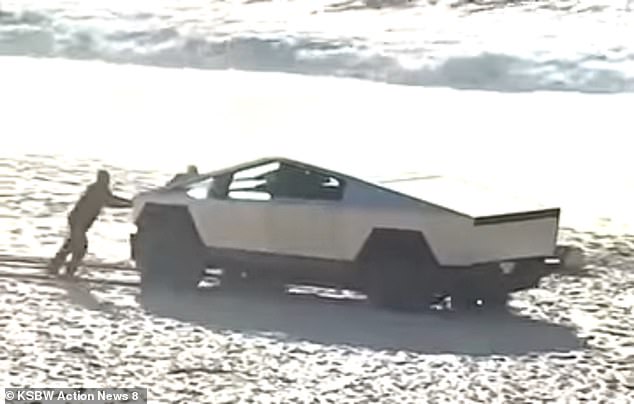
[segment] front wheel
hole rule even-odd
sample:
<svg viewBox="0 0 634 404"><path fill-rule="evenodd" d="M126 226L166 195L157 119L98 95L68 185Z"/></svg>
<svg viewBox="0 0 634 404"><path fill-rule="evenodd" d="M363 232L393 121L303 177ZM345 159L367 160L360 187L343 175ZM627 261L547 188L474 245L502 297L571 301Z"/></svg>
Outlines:
<svg viewBox="0 0 634 404"><path fill-rule="evenodd" d="M153 253L148 256L145 261L145 265L141 268L141 287L142 291L148 292L160 290L169 291L180 293L190 292L196 289L203 275L205 268L204 262L181 245L169 247L164 244L162 248L155 248Z"/></svg>
<svg viewBox="0 0 634 404"><path fill-rule="evenodd" d="M204 257L202 245L187 211L166 209L163 214L153 220L146 222L143 230L136 238L136 260L141 276L141 292L145 295L159 291L168 292L174 292L180 294L196 290L199 283L203 276L206 267Z"/></svg>

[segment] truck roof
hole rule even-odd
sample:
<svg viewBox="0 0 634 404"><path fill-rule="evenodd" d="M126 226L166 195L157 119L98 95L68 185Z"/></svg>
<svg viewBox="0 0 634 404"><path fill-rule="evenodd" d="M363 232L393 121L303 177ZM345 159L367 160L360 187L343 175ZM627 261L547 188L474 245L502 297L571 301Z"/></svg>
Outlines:
<svg viewBox="0 0 634 404"><path fill-rule="evenodd" d="M315 170L338 177L346 181L354 181L381 188L424 203L429 203L458 214L475 218L502 215L523 212L530 212L556 208L546 206L530 198L517 196L479 184L454 177L440 176L409 176L385 178L379 180L363 179L284 157L265 157L206 173L178 185L181 186L201 181L211 177L264 164L276 162L284 163Z"/></svg>

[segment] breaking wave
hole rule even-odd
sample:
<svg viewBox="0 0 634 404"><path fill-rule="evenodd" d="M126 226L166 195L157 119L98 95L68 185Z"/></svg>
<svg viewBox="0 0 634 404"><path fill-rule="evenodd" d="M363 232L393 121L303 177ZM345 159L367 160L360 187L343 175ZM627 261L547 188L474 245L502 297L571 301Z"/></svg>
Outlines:
<svg viewBox="0 0 634 404"><path fill-rule="evenodd" d="M376 45L358 38L330 37L314 34L260 32L256 33L235 32L231 34L202 34L163 24L145 29L143 24L128 23L92 18L58 19L54 13L27 11L13 12L5 11L0 17L0 55L67 58L170 67L188 67L204 69L236 69L350 77L396 84L514 92L544 90L596 92L634 92L634 53L623 45L591 52L562 52L538 50L528 52L520 46L510 46L516 53L485 46L471 46L468 38L460 39L463 43L436 38L418 42L416 46ZM150 15L136 15L136 19L146 19Z"/></svg>

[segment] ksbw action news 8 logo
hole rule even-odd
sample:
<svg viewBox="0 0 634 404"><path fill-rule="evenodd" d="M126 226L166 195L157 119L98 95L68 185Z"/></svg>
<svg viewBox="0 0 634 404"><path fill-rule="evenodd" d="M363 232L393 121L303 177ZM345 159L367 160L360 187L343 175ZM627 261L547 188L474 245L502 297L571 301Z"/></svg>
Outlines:
<svg viewBox="0 0 634 404"><path fill-rule="evenodd" d="M94 388L0 388L0 404L6 404L31 403L35 401L43 403L78 403L85 404L90 403L101 404L117 402L124 402L128 403L147 404L147 389L143 388L108 388L104 389Z"/></svg>

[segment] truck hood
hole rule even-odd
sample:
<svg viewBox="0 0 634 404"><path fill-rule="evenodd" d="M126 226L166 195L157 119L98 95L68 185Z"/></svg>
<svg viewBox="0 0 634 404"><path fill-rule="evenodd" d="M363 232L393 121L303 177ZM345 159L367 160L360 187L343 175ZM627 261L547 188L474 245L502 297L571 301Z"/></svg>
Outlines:
<svg viewBox="0 0 634 404"><path fill-rule="evenodd" d="M179 189L170 190L164 189L155 190L143 192L137 195L133 198L132 215L132 220L136 221L143 208L146 203L151 203L175 205L188 205L188 198L184 191Z"/></svg>

